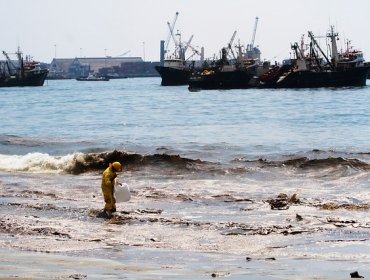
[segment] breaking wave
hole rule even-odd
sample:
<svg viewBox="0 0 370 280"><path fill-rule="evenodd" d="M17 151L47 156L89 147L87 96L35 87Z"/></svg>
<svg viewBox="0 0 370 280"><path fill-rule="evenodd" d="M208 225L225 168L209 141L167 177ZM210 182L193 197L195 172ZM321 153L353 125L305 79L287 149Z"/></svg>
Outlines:
<svg viewBox="0 0 370 280"><path fill-rule="evenodd" d="M77 153L61 156L53 156L43 153L31 153L24 155L0 155L0 171L11 172L60 173L64 172L77 175L82 173L98 171L104 170L111 162L118 161L124 164L126 170L136 170L147 166L172 168L181 170L190 169L196 169L195 165L201 165L206 163L200 160L194 160L182 157L178 155L157 154L144 156L139 154L122 152L118 151L97 153Z"/></svg>
<svg viewBox="0 0 370 280"><path fill-rule="evenodd" d="M258 159L250 160L243 158L239 158L227 163L213 162L183 157L179 155L161 154L142 155L137 153L129 153L115 150L111 152L75 153L62 156L54 156L44 153L31 153L24 155L4 155L0 154L0 171L12 172L53 173L67 173L76 175L88 172L100 172L106 168L111 162L118 161L124 164L124 170L137 171L146 168L151 168L159 172L174 173L193 172L191 173L203 172L217 174L243 174L257 168L295 168L301 170L308 170L339 169L341 168L366 171L370 170L370 164L365 161L355 158L337 157L311 158L295 155L279 160Z"/></svg>
<svg viewBox="0 0 370 280"><path fill-rule="evenodd" d="M46 173L58 173L66 171L73 168L74 163L78 158L83 157L83 154L73 154L62 156L52 156L48 154L42 153L31 153L24 155L0 155L0 170L7 172L23 172Z"/></svg>

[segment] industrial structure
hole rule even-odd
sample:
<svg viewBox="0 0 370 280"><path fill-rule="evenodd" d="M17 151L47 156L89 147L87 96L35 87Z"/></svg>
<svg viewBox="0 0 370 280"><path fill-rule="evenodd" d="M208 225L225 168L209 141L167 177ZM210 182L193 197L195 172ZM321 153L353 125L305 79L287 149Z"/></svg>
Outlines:
<svg viewBox="0 0 370 280"><path fill-rule="evenodd" d="M80 77L85 77L92 73L111 78L143 77L154 77L159 76L154 67L160 64L160 62L149 62L145 61L140 57L108 57L95 57L87 58L89 57L63 58L54 58L50 64L48 79L72 79Z"/></svg>
<svg viewBox="0 0 370 280"><path fill-rule="evenodd" d="M254 46L255 38L256 36L257 26L259 18L257 16L255 19L255 23L252 36L251 41L248 45L247 43L246 54L247 58L252 59L256 59L261 60L261 52L258 47Z"/></svg>

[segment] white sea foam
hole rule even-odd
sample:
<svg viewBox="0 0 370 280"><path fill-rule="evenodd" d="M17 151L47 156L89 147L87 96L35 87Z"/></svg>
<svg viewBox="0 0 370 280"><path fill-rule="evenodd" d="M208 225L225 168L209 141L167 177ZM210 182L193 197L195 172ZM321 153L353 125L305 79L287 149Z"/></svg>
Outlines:
<svg viewBox="0 0 370 280"><path fill-rule="evenodd" d="M78 153L74 154L70 154L62 156L53 156L46 153L29 153L25 155L8 155L0 154L0 171L11 172L20 172L43 173L61 173L70 169L73 165L76 159L82 159L82 154Z"/></svg>

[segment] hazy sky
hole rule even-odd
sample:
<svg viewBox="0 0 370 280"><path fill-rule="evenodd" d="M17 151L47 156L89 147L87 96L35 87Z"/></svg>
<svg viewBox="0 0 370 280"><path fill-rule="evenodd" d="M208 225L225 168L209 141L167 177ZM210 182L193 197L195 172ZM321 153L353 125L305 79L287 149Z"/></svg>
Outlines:
<svg viewBox="0 0 370 280"><path fill-rule="evenodd" d="M280 60L290 55L290 43L298 42L302 34L310 30L316 35L325 35L330 25L334 25L341 36L339 47L344 46L344 38L350 39L355 47L365 51L365 59L370 60L370 0L312 0L308 1L292 0L132 0L0 0L1 6L0 24L1 28L1 51L14 52L19 44L25 54L29 54L39 61L50 62L56 56L60 58L105 56L117 56L129 51L128 56L141 56L148 60L159 61L159 41L168 37L167 21L172 22L177 10L179 15L175 29L181 31L183 40L187 40L194 34L193 46L204 46L206 57L211 57L229 42L234 30L238 32L234 42L249 43L252 36L255 18L259 16L255 45L259 46L263 58L270 60Z"/></svg>

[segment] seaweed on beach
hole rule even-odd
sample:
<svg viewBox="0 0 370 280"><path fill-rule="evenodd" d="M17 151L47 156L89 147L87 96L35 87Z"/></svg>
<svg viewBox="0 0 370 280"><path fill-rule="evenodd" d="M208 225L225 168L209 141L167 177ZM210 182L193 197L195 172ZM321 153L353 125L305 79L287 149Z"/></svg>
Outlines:
<svg viewBox="0 0 370 280"><path fill-rule="evenodd" d="M266 201L270 204L271 210L287 210L291 204L299 204L300 202L299 198L298 198L297 194L293 194L293 195L289 197L288 195L284 193L280 193L276 198L269 199Z"/></svg>
<svg viewBox="0 0 370 280"><path fill-rule="evenodd" d="M324 203L317 206L324 210L336 210L340 209L360 211L366 211L370 210L370 204L356 204L340 203L331 202L327 203Z"/></svg>
<svg viewBox="0 0 370 280"><path fill-rule="evenodd" d="M27 225L23 225L13 220L4 218L0 220L0 233L14 236L15 235L26 235L49 236L56 236L58 237L70 239L72 237L67 233L65 233L55 229L51 227L38 227Z"/></svg>

